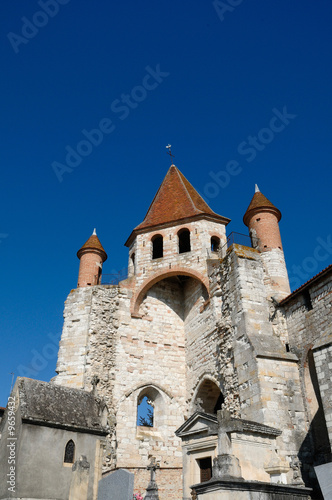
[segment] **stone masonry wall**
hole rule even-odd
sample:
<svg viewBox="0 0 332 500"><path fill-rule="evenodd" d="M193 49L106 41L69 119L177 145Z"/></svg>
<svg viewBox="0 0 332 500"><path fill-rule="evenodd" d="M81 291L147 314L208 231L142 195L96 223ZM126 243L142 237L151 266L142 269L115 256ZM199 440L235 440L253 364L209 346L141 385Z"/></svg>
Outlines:
<svg viewBox="0 0 332 500"><path fill-rule="evenodd" d="M331 379L332 361L331 357L332 331L329 317L331 313L332 303L331 273L308 285L303 291L295 295L284 303L282 309L286 318L289 336L289 343L291 351L297 354L300 360L300 368L302 383L302 393L306 408L306 414L308 425L312 424L318 408L315 404L316 399L312 387L312 375L317 380L319 391L318 399L321 399L330 440L332 446L332 388ZM309 357L312 350L313 352L316 375L309 370ZM321 421L320 428L325 424Z"/></svg>
<svg viewBox="0 0 332 500"><path fill-rule="evenodd" d="M54 380L55 383L64 385L75 388L84 388L85 368L89 331L91 308L92 292L93 288L87 287L77 289L71 291L65 303L64 316L64 324L61 339L59 345L58 361L56 367L57 375Z"/></svg>
<svg viewBox="0 0 332 500"><path fill-rule="evenodd" d="M226 314L231 319L228 327L232 332L232 353L234 368L238 381L238 394L241 418L252 420L279 428L283 433L278 439L280 462L293 463L298 449L307 432L304 408L302 399L299 373L296 356L288 352L279 335L281 330L274 328L270 314L269 292L264 283L264 269L259 253L254 249L233 245L221 263L220 269L222 288L222 317ZM288 482L294 482L293 473L296 467L288 472ZM288 337L284 331L283 339Z"/></svg>
<svg viewBox="0 0 332 500"><path fill-rule="evenodd" d="M205 276L207 272L206 260L211 250L211 237L216 236L220 238L221 242L221 247L226 241L225 228L224 224L204 220L201 220L174 226L137 235L135 242L130 250L129 263L129 268L132 273L134 268L132 264L131 257L132 253L135 252L135 267L136 287L140 287L146 278L151 276L163 270L166 271L175 266L187 268L191 268ZM177 234L182 228L186 228L190 231L191 251L179 254L178 247L178 238ZM156 235L163 235L163 258L152 259L152 246L151 239Z"/></svg>

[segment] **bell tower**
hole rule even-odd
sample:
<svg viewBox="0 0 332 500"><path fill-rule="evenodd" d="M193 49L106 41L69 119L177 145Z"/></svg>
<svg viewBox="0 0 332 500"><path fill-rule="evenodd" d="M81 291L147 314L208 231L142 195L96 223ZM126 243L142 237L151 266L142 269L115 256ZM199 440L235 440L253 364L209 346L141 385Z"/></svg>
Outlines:
<svg viewBox="0 0 332 500"><path fill-rule="evenodd" d="M207 261L211 256L218 257L218 249L226 243L226 226L230 220L213 212L203 199L176 166L172 164L153 200L142 223L135 228L127 240L126 245L129 249L129 278L133 279L136 293L143 293L144 288L162 279L172 276L187 276L199 279L203 284L208 283L207 274Z"/></svg>

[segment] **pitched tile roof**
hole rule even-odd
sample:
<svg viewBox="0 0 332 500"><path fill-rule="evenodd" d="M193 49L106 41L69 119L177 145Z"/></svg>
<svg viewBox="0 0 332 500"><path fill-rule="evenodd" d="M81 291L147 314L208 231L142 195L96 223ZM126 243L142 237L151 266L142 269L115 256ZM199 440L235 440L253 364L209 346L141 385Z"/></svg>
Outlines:
<svg viewBox="0 0 332 500"><path fill-rule="evenodd" d="M174 164L169 169L163 181L152 202L142 223L137 226L134 231L150 228L161 225L179 221L201 215L207 215L223 222L227 224L230 220L221 216L212 211L208 205Z"/></svg>
<svg viewBox="0 0 332 500"><path fill-rule="evenodd" d="M77 255L80 260L81 256L85 250L99 250L102 254L103 262L107 260L107 255L99 239L94 230L93 234L90 237L80 249L78 250Z"/></svg>
<svg viewBox="0 0 332 500"><path fill-rule="evenodd" d="M270 210L274 212L277 217L279 222L281 218L281 212L261 193L258 189L255 193L244 215L243 219L244 223L248 226L250 217L256 213L260 210Z"/></svg>

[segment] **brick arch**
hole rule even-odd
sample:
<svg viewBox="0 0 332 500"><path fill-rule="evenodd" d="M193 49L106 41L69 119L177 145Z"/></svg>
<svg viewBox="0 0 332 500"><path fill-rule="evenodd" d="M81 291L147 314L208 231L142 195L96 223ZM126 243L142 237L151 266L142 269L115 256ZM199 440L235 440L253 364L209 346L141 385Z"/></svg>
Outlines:
<svg viewBox="0 0 332 500"><path fill-rule="evenodd" d="M201 282L206 289L206 290L209 295L209 283L208 278L203 276L202 274L194 270L177 266L176 266L171 269L159 271L146 280L135 294L133 297L132 302L131 313L135 316L139 316L138 312L141 304L147 292L153 285L162 280L173 276L182 275L190 277L195 279Z"/></svg>

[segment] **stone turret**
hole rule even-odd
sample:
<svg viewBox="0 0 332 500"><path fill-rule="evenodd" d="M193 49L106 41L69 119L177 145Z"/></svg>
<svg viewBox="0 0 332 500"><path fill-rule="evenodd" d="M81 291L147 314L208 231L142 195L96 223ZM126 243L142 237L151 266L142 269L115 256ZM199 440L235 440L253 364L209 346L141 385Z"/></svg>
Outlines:
<svg viewBox="0 0 332 500"><path fill-rule="evenodd" d="M243 218L245 225L249 228L249 232L252 239L253 246L259 250L264 264L267 276L267 283L270 289L270 294L276 298L281 299L287 296L290 292L289 282L282 245L279 227L279 222L281 218L281 213L260 191L257 185L255 187L255 193Z"/></svg>
<svg viewBox="0 0 332 500"><path fill-rule="evenodd" d="M100 284L102 267L103 262L107 260L107 255L94 229L93 233L83 246L78 250L77 255L80 260L78 283L78 287L94 286Z"/></svg>

